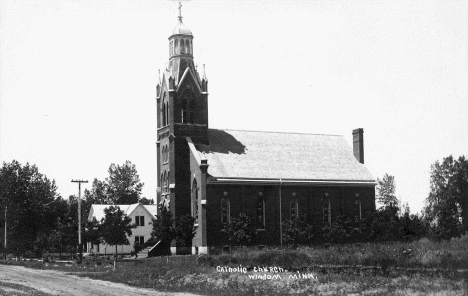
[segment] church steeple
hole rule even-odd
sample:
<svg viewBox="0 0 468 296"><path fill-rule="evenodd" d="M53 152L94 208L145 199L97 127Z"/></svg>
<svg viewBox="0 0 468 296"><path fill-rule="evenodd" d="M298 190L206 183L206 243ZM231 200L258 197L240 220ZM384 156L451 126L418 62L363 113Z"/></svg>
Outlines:
<svg viewBox="0 0 468 296"><path fill-rule="evenodd" d="M189 213L191 204L187 197L191 197L190 150L193 145L199 143L208 143L208 104L207 79L205 74L201 76L194 63L193 54L193 34L184 24L182 20L181 5L179 5L178 23L169 38L169 60L162 72L156 88L157 114L157 173L159 182L157 197L159 202L169 204L173 216L183 215Z"/></svg>
<svg viewBox="0 0 468 296"><path fill-rule="evenodd" d="M179 57L193 60L193 36L191 30L184 25L182 21L181 9L182 5L179 3L179 8L178 25L174 29L172 34L169 38L169 57L171 61L174 58Z"/></svg>

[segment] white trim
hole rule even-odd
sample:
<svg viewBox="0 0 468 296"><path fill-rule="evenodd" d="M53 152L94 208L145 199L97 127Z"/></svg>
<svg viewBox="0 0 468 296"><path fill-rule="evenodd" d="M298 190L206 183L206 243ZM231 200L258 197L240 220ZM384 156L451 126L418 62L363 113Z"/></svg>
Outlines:
<svg viewBox="0 0 468 296"><path fill-rule="evenodd" d="M195 147L190 137L186 137L187 142L191 152L194 157L196 161L199 166L201 165L201 160L199 156L198 152Z"/></svg>
<svg viewBox="0 0 468 296"><path fill-rule="evenodd" d="M209 250L208 247L204 246L204 247L199 246L198 249L198 254L209 254Z"/></svg>
<svg viewBox="0 0 468 296"><path fill-rule="evenodd" d="M188 71L191 75L200 94L201 92L202 94L202 90L198 84L198 80L193 73L190 67L187 67L184 72L181 78L178 83L177 92L182 88L178 87L184 82L186 76Z"/></svg>
<svg viewBox="0 0 468 296"><path fill-rule="evenodd" d="M333 186L340 185L353 185L374 186L378 184L374 181L363 181L341 180L286 180L282 179L284 184L298 184L302 183L306 184L325 185ZM219 178L214 180L207 180L207 184L222 184L249 183L270 184L275 184L279 183L279 179L253 179L231 178Z"/></svg>

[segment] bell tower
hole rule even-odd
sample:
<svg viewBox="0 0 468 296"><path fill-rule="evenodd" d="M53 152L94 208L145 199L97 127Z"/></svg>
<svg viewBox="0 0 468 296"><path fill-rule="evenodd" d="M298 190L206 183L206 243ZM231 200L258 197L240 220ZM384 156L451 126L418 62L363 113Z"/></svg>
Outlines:
<svg viewBox="0 0 468 296"><path fill-rule="evenodd" d="M193 41L194 37L190 29L183 24L181 12L181 5L179 5L178 23L169 38L169 60L165 68L159 76L156 88L157 134L157 174L158 178L157 199L158 204L162 204L169 208L174 217L186 214L190 214L191 210L190 198L191 194L190 165L190 149L187 142L202 143L207 143L208 121L208 81L206 77L204 66L202 75L198 72L198 68L194 62L194 46Z"/></svg>

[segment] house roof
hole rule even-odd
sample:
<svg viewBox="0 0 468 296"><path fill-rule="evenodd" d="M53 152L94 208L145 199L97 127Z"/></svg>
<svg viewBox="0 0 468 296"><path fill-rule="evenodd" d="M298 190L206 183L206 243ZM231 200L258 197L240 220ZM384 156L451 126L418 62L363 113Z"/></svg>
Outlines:
<svg viewBox="0 0 468 296"><path fill-rule="evenodd" d="M118 207L128 216L130 216L133 211L140 205L141 206L152 216L156 216L157 212L157 205L142 205L138 203L134 203L136 204L124 205L119 205L97 204L93 204L91 207L88 217L88 221L92 221L93 217L95 217L97 221L101 221L101 219L105 217L104 209L105 209L111 206Z"/></svg>
<svg viewBox="0 0 468 296"><path fill-rule="evenodd" d="M333 135L307 134L253 131L208 129L208 135L209 145L194 143L195 150L191 152L197 154L196 159L207 159L209 177L213 180L230 179L253 180L263 179L267 180L278 179L285 181L320 181L336 183L347 183L351 182L375 184L375 180L365 166L357 161L353 154L352 149L345 140L343 136Z"/></svg>

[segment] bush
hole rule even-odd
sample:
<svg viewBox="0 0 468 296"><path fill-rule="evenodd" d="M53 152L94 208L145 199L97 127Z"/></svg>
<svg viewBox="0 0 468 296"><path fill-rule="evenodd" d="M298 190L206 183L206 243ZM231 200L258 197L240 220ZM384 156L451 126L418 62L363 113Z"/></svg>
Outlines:
<svg viewBox="0 0 468 296"><path fill-rule="evenodd" d="M285 220L282 224L283 228L283 232L282 234L284 242L292 247L296 247L301 244L306 244L310 242L314 238L313 231L313 227L308 223L307 216L303 215L299 215L298 219L291 219Z"/></svg>
<svg viewBox="0 0 468 296"><path fill-rule="evenodd" d="M244 213L240 213L238 217L233 217L230 222L224 225L224 229L229 236L229 240L238 244L239 246L246 245L251 242L254 237L256 233L251 221L250 217Z"/></svg>

